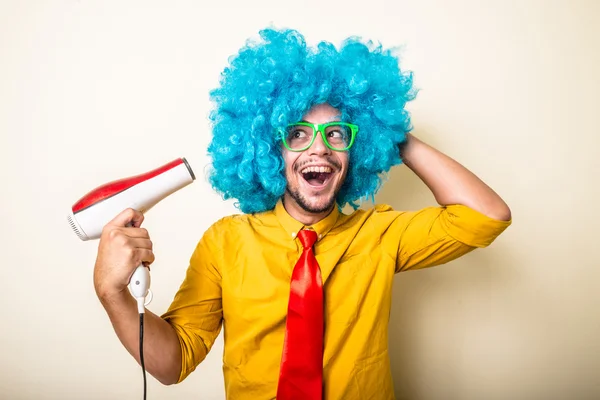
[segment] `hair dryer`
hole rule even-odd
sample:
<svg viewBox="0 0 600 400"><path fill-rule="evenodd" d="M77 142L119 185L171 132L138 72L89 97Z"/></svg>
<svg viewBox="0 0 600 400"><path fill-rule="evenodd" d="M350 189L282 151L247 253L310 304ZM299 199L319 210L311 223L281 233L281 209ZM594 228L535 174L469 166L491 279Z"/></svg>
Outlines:
<svg viewBox="0 0 600 400"><path fill-rule="evenodd" d="M195 180L194 173L185 158L179 158L154 170L138 175L110 182L96 188L85 195L72 206L68 218L69 223L73 230L82 241L99 238L104 226L123 210L130 208L145 213L165 197L190 184ZM137 301L139 314L144 313L145 300L150 284L150 275L148 269L143 265L139 265L130 279L129 289Z"/></svg>

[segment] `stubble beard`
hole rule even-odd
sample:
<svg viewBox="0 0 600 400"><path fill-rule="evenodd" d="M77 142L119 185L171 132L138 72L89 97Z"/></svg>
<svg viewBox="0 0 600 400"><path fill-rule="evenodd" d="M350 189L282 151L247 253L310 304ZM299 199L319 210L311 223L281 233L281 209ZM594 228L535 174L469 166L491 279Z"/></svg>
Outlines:
<svg viewBox="0 0 600 400"><path fill-rule="evenodd" d="M337 196L337 192L333 195L325 205L321 207L314 207L310 205L306 198L297 188L294 190L287 186L286 191L295 202L305 211L309 213L319 214L324 212L329 211L333 208Z"/></svg>

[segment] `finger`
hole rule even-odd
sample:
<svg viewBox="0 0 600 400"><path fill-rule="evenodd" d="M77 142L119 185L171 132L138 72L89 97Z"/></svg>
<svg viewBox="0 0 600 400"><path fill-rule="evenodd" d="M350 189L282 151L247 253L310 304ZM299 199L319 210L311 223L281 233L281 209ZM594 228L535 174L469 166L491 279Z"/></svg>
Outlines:
<svg viewBox="0 0 600 400"><path fill-rule="evenodd" d="M119 226L120 227L125 227L129 225L135 227L140 227L144 219L144 215L139 211L135 210L131 208L127 208L117 215L114 219L110 221L107 225Z"/></svg>
<svg viewBox="0 0 600 400"><path fill-rule="evenodd" d="M136 228L130 227L132 228L125 228L121 230L125 235L131 238L141 238L150 239L148 231L144 228Z"/></svg>
<svg viewBox="0 0 600 400"><path fill-rule="evenodd" d="M145 249L152 250L153 248L153 244L151 240L150 239L136 238L132 238L128 241L128 245L135 249Z"/></svg>
<svg viewBox="0 0 600 400"><path fill-rule="evenodd" d="M148 265L152 264L155 260L155 256L153 252L151 250L147 249L138 248L135 252L137 256L137 264L143 264Z"/></svg>

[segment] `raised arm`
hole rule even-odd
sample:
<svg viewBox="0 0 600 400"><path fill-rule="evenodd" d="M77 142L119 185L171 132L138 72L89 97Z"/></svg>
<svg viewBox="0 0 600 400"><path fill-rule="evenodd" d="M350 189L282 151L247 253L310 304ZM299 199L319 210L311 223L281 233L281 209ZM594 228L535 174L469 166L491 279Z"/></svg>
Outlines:
<svg viewBox="0 0 600 400"><path fill-rule="evenodd" d="M139 226L143 220L143 215L137 211L130 209L123 212L105 226L100 240L94 274L94 283L97 295L108 315L119 340L132 356L139 362L139 316L136 302L127 289L129 277L141 262L151 264L154 260L151 242L147 231ZM146 309L144 319L144 362L146 370L164 385L176 383L180 375L182 365L180 343L176 332L170 324ZM132 221L134 227L124 227Z"/></svg>
<svg viewBox="0 0 600 400"><path fill-rule="evenodd" d="M144 358L146 370L163 384L175 384L186 378L207 355L220 331L222 324L221 276L212 256L221 252L214 235L219 236L219 229L209 229L197 246L191 258L186 276L166 313L158 317L146 309L144 320ZM136 302L127 289L128 280L135 268L142 262L149 264L154 261L151 242L147 231L140 227L144 215L131 209L123 212L104 228L100 242L94 274L94 282L97 294L113 325L115 332L126 349L139 363L139 316ZM124 227L133 222L133 227Z"/></svg>
<svg viewBox="0 0 600 400"><path fill-rule="evenodd" d="M511 218L511 212L508 206L497 193L466 168L453 159L409 134L407 142L401 149L401 156L404 162L430 189L440 205L460 204L471 208L491 218L508 222Z"/></svg>

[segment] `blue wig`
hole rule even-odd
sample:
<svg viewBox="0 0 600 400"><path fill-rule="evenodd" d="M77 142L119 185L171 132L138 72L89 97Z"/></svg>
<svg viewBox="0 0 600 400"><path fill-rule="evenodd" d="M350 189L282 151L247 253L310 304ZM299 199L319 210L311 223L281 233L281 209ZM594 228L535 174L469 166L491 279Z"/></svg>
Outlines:
<svg viewBox="0 0 600 400"><path fill-rule="evenodd" d="M226 199L237 199L236 206L244 213L260 212L272 209L285 192L286 184L280 139L276 133L288 124L300 120L314 104L327 103L341 111L342 120L359 125L359 130L354 145L349 151L349 168L347 177L336 199L339 208L348 204L357 209L356 201L373 197L380 187L382 176L394 165L401 163L399 147L406 139L406 134L412 129L409 114L404 107L415 95L412 85L412 74L400 71L398 60L391 51L353 37L346 39L338 50L329 42L320 42L316 48L308 48L301 34L293 30L264 29L260 33L260 42L248 41L238 54L230 58L229 64L222 73L219 87L211 91L210 95L215 107L210 116L214 134L207 150L212 160L209 180L214 189Z"/></svg>

